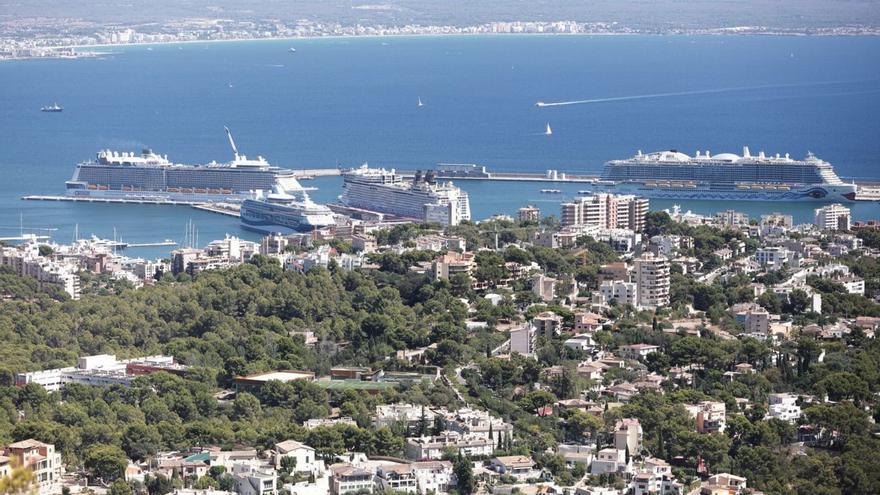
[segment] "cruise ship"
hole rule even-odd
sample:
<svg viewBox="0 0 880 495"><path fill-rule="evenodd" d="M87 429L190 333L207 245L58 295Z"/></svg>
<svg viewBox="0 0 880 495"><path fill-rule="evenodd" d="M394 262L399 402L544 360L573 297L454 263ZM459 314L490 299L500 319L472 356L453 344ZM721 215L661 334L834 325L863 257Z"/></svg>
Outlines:
<svg viewBox="0 0 880 495"><path fill-rule="evenodd" d="M343 172L343 192L339 199L344 206L420 221L448 225L456 225L464 220L470 220L470 208L468 194L450 182L437 183L435 172L429 171L424 174L417 172L413 180L405 180L393 170L371 168L366 165Z"/></svg>
<svg viewBox="0 0 880 495"><path fill-rule="evenodd" d="M251 159L239 153L228 127L226 131L233 153L233 160L225 163L212 162L200 165L176 164L146 148L139 156L129 152L119 152L104 150L97 153L96 159L78 164L71 180L66 182L66 195L74 197L128 200L167 201L190 203L219 201L236 203L256 196L259 191L273 191L277 188L288 191L301 189L292 171L273 166L262 157Z"/></svg>
<svg viewBox="0 0 880 495"><path fill-rule="evenodd" d="M300 232L308 232L318 229L335 225L335 219L332 211L325 205L314 203L303 189L298 192L302 197L301 201L289 191L277 189L273 192L265 195L261 193L254 199L247 199L242 203L240 211L240 224L245 229L265 234L279 233L284 235Z"/></svg>
<svg viewBox="0 0 880 495"><path fill-rule="evenodd" d="M786 201L822 201L829 202L854 201L857 189L855 184L842 182L831 165L810 153L802 160L793 159L788 154L771 156L761 152L756 156L751 154L748 147L744 147L742 156L732 153L713 154L699 151L693 156L674 150L644 154L640 152L632 158L606 162L600 179L591 184L597 189L662 199Z"/></svg>

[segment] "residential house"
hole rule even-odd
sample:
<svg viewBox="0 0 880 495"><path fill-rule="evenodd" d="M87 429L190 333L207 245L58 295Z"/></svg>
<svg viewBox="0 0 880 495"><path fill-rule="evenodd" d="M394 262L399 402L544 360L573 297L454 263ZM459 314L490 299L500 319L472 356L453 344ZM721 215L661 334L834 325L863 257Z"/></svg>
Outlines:
<svg viewBox="0 0 880 495"><path fill-rule="evenodd" d="M26 466L33 474L37 492L41 495L45 495L60 491L61 476L63 469L60 453L56 452L54 445L45 443L32 439L12 443L0 450L0 470L10 471L10 465Z"/></svg>
<svg viewBox="0 0 880 495"><path fill-rule="evenodd" d="M491 468L500 474L517 478L520 481L525 481L529 479L538 477L540 473L535 467L535 463L529 456L514 455L516 456L502 456L491 459L490 464Z"/></svg>
<svg viewBox="0 0 880 495"><path fill-rule="evenodd" d="M233 466L232 474L235 490L238 495L277 495L277 477L275 469L259 467L251 464L239 463Z"/></svg>
<svg viewBox="0 0 880 495"><path fill-rule="evenodd" d="M442 458L446 450L450 449L464 456L491 456L497 443L479 435L458 433L453 431L445 431L438 435L407 438L405 447L406 457L413 460L438 460Z"/></svg>
<svg viewBox="0 0 880 495"><path fill-rule="evenodd" d="M374 489L373 473L348 463L341 463L330 466L330 470L331 476L329 485L331 495L342 495L355 492L362 493L373 493Z"/></svg>

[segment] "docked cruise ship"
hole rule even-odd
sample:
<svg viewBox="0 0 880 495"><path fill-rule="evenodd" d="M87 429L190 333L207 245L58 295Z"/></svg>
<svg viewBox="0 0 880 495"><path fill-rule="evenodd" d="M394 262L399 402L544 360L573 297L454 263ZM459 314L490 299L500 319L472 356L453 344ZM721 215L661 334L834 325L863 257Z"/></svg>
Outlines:
<svg viewBox="0 0 880 495"><path fill-rule="evenodd" d="M393 170L369 168L366 164L358 168L348 170L343 173L343 192L339 199L344 206L420 221L450 225L456 225L463 220L470 220L469 194L449 182L438 183L432 170L426 173L417 172L413 180L405 180Z"/></svg>
<svg viewBox="0 0 880 495"><path fill-rule="evenodd" d="M256 199L245 199L240 208L240 224L245 229L265 234L279 233L285 235L298 232L307 232L334 225L335 221L333 213L326 205L314 203L304 190L299 191L300 199L288 191L277 190L264 196L261 192Z"/></svg>
<svg viewBox="0 0 880 495"><path fill-rule="evenodd" d="M193 203L216 201L229 202L238 202L255 197L258 191L272 191L279 187L283 190L296 190L300 189L292 171L273 166L262 157L251 159L239 152L230 132L225 129L233 152L233 160L225 163L213 162L201 165L173 164L168 158L145 148L139 156L129 152L99 151L95 160L78 164L71 180L66 182L66 195L76 197L127 200L166 201Z"/></svg>
<svg viewBox="0 0 880 495"><path fill-rule="evenodd" d="M809 154L802 160L792 159L788 154L769 156L761 152L754 157L746 146L741 156L733 153L712 154L698 151L694 157L674 150L644 154L640 152L632 158L606 162L600 179L593 184L593 188L662 199L727 200L788 201L824 201L829 202L854 201L858 186L842 181L829 163Z"/></svg>

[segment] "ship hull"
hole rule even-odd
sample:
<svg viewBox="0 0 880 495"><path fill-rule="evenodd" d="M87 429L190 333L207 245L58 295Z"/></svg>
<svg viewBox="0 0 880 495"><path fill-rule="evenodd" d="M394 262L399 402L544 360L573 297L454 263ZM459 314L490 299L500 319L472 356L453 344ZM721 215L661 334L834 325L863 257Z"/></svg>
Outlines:
<svg viewBox="0 0 880 495"><path fill-rule="evenodd" d="M160 202L165 201L177 203L190 203L195 204L213 202L221 202L238 203L254 197L254 193L232 193L228 194L171 192L167 191L133 191L111 190L68 189L66 193L68 197L85 199L90 198L114 201L141 201Z"/></svg>
<svg viewBox="0 0 880 495"><path fill-rule="evenodd" d="M856 186L848 184L809 184L786 189L774 188L760 188L714 187L706 185L697 185L688 187L652 185L640 182L622 182L616 183L604 182L591 184L590 189L596 192L609 192L621 194L631 194L654 199L683 200L724 200L747 201L791 201L802 202L806 201L823 202L849 202L855 200Z"/></svg>

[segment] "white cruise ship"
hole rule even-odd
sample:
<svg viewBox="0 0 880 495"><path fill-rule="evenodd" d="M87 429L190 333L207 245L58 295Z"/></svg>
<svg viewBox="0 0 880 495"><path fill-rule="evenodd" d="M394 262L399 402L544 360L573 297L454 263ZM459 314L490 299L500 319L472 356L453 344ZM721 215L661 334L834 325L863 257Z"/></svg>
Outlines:
<svg viewBox="0 0 880 495"><path fill-rule="evenodd" d="M358 168L348 170L343 173L343 193L339 198L341 203L346 206L425 222L455 225L471 218L468 194L450 182L437 183L433 171L428 171L425 175L418 171L413 180L405 180L393 170L369 168L366 164Z"/></svg>
<svg viewBox="0 0 880 495"><path fill-rule="evenodd" d="M756 156L751 154L748 147L744 147L742 156L732 153L713 154L699 151L693 156L674 150L642 154L623 160L613 160L606 163L600 179L592 184L595 189L664 199L787 201L822 201L829 202L854 201L857 189L855 184L843 182L836 174L831 164L809 153L803 160L792 159L788 154L771 156L761 152Z"/></svg>
<svg viewBox="0 0 880 495"><path fill-rule="evenodd" d="M242 203L240 211L240 225L245 229L265 234L279 233L285 235L300 232L307 232L335 225L334 213L326 205L314 203L305 191L301 189L297 192L303 197L299 199L289 191L277 188L274 192L266 195L260 194L254 199L247 199Z"/></svg>
<svg viewBox="0 0 880 495"><path fill-rule="evenodd" d="M223 163L212 162L198 165L180 164L169 161L167 157L146 149L139 155L129 152L101 151L97 153L96 159L78 164L71 180L66 182L66 195L79 198L101 198L127 200L171 201L193 203L216 201L236 203L255 196L256 191L272 191L278 186L285 190L294 190L300 188L293 171L273 166L261 156L254 159L239 153L229 129L225 129L233 152L233 160Z"/></svg>

